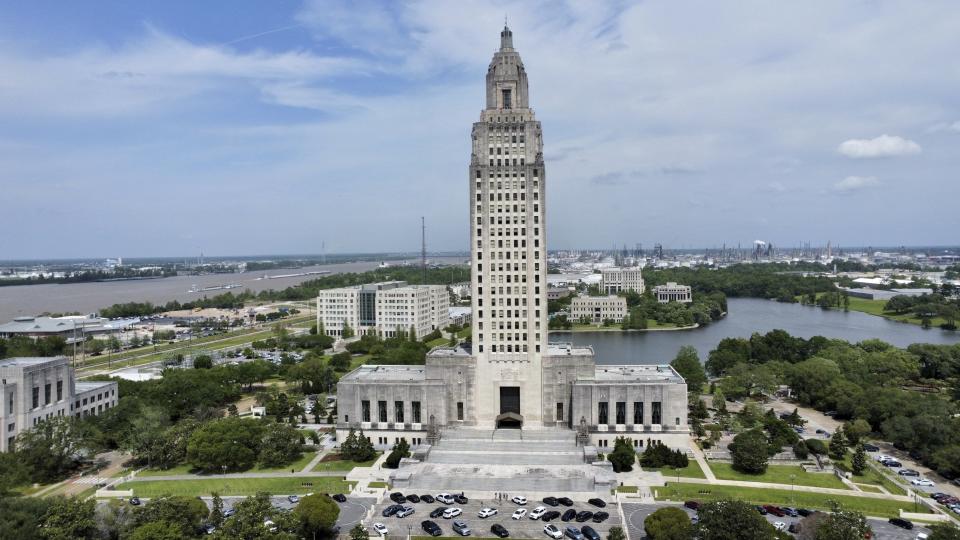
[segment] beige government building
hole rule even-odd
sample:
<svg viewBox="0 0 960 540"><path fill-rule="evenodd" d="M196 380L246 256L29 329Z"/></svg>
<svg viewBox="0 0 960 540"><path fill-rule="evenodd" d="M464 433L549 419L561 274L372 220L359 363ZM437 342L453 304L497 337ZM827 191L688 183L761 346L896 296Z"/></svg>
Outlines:
<svg viewBox="0 0 960 540"><path fill-rule="evenodd" d="M364 365L346 375L338 383L337 438L342 441L350 428L361 429L378 447L388 447L402 437L416 445L434 444L440 439L477 432L493 433L521 428L526 441L544 431L575 436L579 444L599 448L612 447L616 436L630 437L638 448L656 440L675 447L688 446L687 385L667 363L650 364L651 358L596 358L590 346L548 342L546 168L543 155L543 131L530 104L527 75L518 51L513 47L512 32L505 26L486 75L485 106L470 133L472 150L468 172L471 263L472 342L453 347L437 347L428 353L425 365ZM343 298L342 313L325 318L326 332L336 331L334 318L352 316L360 295L352 291Z"/></svg>

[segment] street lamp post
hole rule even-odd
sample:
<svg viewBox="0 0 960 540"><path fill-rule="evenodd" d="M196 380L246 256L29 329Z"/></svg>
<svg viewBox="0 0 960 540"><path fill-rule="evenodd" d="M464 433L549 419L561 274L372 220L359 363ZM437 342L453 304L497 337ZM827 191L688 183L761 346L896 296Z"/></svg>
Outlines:
<svg viewBox="0 0 960 540"><path fill-rule="evenodd" d="M794 496L795 481L796 475L791 473L790 477L791 481L791 504L795 505L795 494Z"/></svg>

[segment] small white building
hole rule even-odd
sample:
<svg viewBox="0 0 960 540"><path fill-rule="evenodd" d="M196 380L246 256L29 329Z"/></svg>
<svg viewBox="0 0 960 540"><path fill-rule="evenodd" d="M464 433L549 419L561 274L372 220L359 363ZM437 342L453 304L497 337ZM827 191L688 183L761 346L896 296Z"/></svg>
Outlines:
<svg viewBox="0 0 960 540"><path fill-rule="evenodd" d="M653 292L656 298L659 303L667 303L673 301L684 303L688 303L692 302L692 290L690 286L686 285L681 285L674 282L668 282L667 284L654 287Z"/></svg>
<svg viewBox="0 0 960 540"><path fill-rule="evenodd" d="M572 320L577 321L586 319L595 324L599 324L608 319L618 323L622 321L627 313L627 303L625 298L614 295L607 296L576 296L571 302L570 311Z"/></svg>
<svg viewBox="0 0 960 540"><path fill-rule="evenodd" d="M614 294L631 291L642 294L645 290L641 267L608 267L601 270L602 275L601 282L601 291L607 294Z"/></svg>

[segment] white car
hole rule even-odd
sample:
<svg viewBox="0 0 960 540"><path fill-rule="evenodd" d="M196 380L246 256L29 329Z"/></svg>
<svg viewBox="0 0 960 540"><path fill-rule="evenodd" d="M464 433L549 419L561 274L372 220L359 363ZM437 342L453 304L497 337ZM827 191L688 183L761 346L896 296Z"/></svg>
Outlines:
<svg viewBox="0 0 960 540"><path fill-rule="evenodd" d="M442 493L437 495L436 495L435 499L439 502L446 504L453 504L455 501L452 495L448 493Z"/></svg>
<svg viewBox="0 0 960 540"><path fill-rule="evenodd" d="M922 478L916 478L911 480L911 484L917 486L933 487L936 484L928 479Z"/></svg>
<svg viewBox="0 0 960 540"><path fill-rule="evenodd" d="M530 512L529 517L530 519L535 520L539 519L546 512L546 508L542 506L537 506L534 510Z"/></svg>
<svg viewBox="0 0 960 540"><path fill-rule="evenodd" d="M520 508L515 511L512 515L512 519L516 520L520 520L521 519L525 516L527 512L526 509Z"/></svg>
<svg viewBox="0 0 960 540"><path fill-rule="evenodd" d="M516 504L521 505L526 505L527 501L526 497L520 496L515 496L510 500Z"/></svg>
<svg viewBox="0 0 960 540"><path fill-rule="evenodd" d="M446 519L450 519L458 516L462 514L462 510L460 508L455 507L449 508L444 511L442 515Z"/></svg>
<svg viewBox="0 0 960 540"><path fill-rule="evenodd" d="M563 537L563 533L556 526L552 524L548 524L543 529L545 533L553 539L558 540Z"/></svg>
<svg viewBox="0 0 960 540"><path fill-rule="evenodd" d="M887 460L894 459L893 457L886 455L881 454L875 457L876 461L881 462Z"/></svg>
<svg viewBox="0 0 960 540"><path fill-rule="evenodd" d="M388 533L388 529L383 523L377 522L378 523L374 523L373 527L378 534L385 537Z"/></svg>
<svg viewBox="0 0 960 540"><path fill-rule="evenodd" d="M783 522L779 521L774 523L774 526L775 530L780 531L784 531L786 528L786 524Z"/></svg>
<svg viewBox="0 0 960 540"><path fill-rule="evenodd" d="M486 518L497 514L498 512L496 509L487 507L482 509L478 512L478 518Z"/></svg>

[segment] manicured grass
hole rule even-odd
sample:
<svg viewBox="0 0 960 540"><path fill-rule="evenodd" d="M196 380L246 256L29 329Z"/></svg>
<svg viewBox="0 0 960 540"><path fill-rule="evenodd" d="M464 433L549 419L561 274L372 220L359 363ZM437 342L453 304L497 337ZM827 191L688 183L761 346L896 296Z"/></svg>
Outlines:
<svg viewBox="0 0 960 540"><path fill-rule="evenodd" d="M448 345L450 340L447 338L442 337L435 339L428 342L425 344L430 348Z"/></svg>
<svg viewBox="0 0 960 540"><path fill-rule="evenodd" d="M370 467L379 458L380 454L379 451L373 459L363 462L356 462L348 460L338 459L318 462L310 472L320 472L339 471L346 472L358 467Z"/></svg>
<svg viewBox="0 0 960 540"><path fill-rule="evenodd" d="M858 485L858 486L862 491L876 493L882 493L882 491L878 486L872 485L868 485L864 484L862 485Z"/></svg>
<svg viewBox="0 0 960 540"><path fill-rule="evenodd" d="M472 328L469 326L466 327L457 332L457 337L463 339L468 338L470 337L472 332Z"/></svg>
<svg viewBox="0 0 960 540"><path fill-rule="evenodd" d="M841 489L849 489L842 481L833 474L821 473L808 473L799 466L787 465L769 465L765 473L758 475L747 474L734 470L730 463L713 463L709 464L717 479L744 481L775 483L788 485L792 483L797 485ZM794 478L790 479L792 474Z"/></svg>
<svg viewBox="0 0 960 540"><path fill-rule="evenodd" d="M769 504L825 510L831 510L831 502L839 503L844 509L859 511L869 516L886 517L897 517L901 509L911 512L930 513L923 505L917 505L915 510L914 503L845 495L824 494L786 489L769 489L697 484L680 484L673 482L664 487L653 487L654 496L659 499L710 501L715 499L726 498L742 500L754 504Z"/></svg>
<svg viewBox="0 0 960 540"><path fill-rule="evenodd" d="M315 451L310 452L304 452L302 457L289 465L272 468L262 468L258 466L244 472L269 472L286 471L293 469L299 472L317 455ZM140 477L165 476L191 474L196 474L202 477L198 472L194 471L192 465L188 464L182 464L172 468L164 470L158 469L146 469L137 474Z"/></svg>
<svg viewBox="0 0 960 540"><path fill-rule="evenodd" d="M373 481L368 483L368 487L373 488L388 488L389 486L386 482L378 481Z"/></svg>
<svg viewBox="0 0 960 540"><path fill-rule="evenodd" d="M160 481L140 481L123 483L117 486L118 490L132 489L138 497L157 497L165 494L191 496L205 496L215 491L222 495L252 495L262 491L276 495L315 493L343 493L349 491L351 486L341 478L327 477L282 477L278 478L207 478L194 480ZM303 483L313 483L304 487Z"/></svg>
<svg viewBox="0 0 960 540"><path fill-rule="evenodd" d="M873 300L862 298L857 298L850 296L849 310L857 311L876 316L878 316L897 321L918 325L922 325L922 320L910 313L904 314L896 314L892 312L885 312L883 309L887 301L885 300ZM931 326L935 328L946 321L942 318L936 317L931 319ZM819 292L818 297L823 294ZM831 308L833 309L844 309L842 308Z"/></svg>
<svg viewBox="0 0 960 540"><path fill-rule="evenodd" d="M677 478L678 475L683 478L705 478L705 475L697 461L691 459L687 467L679 469L674 468L669 466L665 466L661 468L652 468L644 467L643 471L659 471L666 479Z"/></svg>
<svg viewBox="0 0 960 540"><path fill-rule="evenodd" d="M622 485L617 488L616 492L627 493L637 493L638 491L638 487L636 486Z"/></svg>
<svg viewBox="0 0 960 540"><path fill-rule="evenodd" d="M852 482L862 484L870 484L884 487L890 493L894 495L905 495L906 491L890 478L868 462L868 467L863 476L852 475L850 479ZM843 463L847 470L852 470L851 464L852 454L848 452L845 456Z"/></svg>

